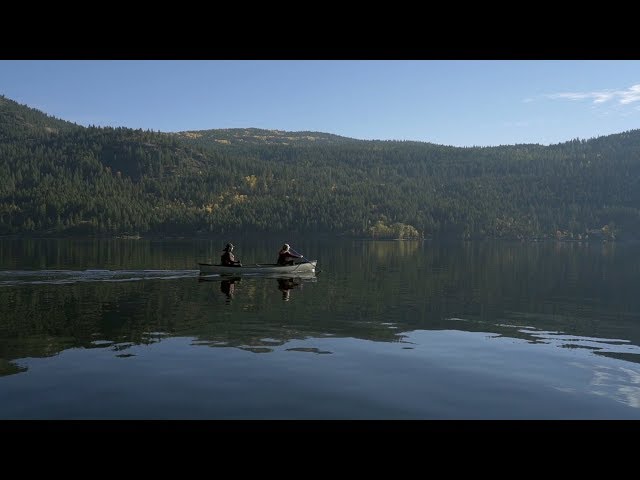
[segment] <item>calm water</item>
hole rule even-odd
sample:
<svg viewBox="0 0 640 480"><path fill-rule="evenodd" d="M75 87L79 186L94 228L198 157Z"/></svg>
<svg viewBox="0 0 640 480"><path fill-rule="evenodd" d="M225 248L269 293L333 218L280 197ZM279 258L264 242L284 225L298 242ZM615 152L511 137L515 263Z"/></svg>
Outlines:
<svg viewBox="0 0 640 480"><path fill-rule="evenodd" d="M0 240L0 419L640 419L640 246L617 244L539 244L328 241L288 238L293 248L319 262L320 273L302 278L242 278L200 277L195 263L218 258L225 241L73 240ZM245 263L274 261L282 240L233 238L236 255Z"/></svg>

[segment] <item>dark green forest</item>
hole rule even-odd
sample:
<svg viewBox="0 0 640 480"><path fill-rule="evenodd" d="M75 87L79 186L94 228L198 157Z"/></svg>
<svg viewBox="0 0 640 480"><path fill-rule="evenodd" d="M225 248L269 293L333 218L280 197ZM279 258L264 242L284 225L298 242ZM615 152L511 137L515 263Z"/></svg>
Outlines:
<svg viewBox="0 0 640 480"><path fill-rule="evenodd" d="M61 120L0 96L0 235L133 235L188 236L234 233L320 233L381 238L443 237L480 238L640 239L640 130L547 146L535 144L463 148L408 141L362 141L324 133L247 129L209 130L173 133L137 129L83 126Z"/></svg>

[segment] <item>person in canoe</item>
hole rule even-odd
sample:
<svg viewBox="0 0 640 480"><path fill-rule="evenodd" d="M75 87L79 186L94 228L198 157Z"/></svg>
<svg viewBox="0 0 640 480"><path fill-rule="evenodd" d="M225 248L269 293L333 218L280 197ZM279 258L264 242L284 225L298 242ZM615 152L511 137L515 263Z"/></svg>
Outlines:
<svg viewBox="0 0 640 480"><path fill-rule="evenodd" d="M294 259L299 258L303 256L295 254L291 252L289 244L285 243L282 247L278 254L278 258L277 263L279 265L294 265Z"/></svg>
<svg viewBox="0 0 640 480"><path fill-rule="evenodd" d="M236 266L241 267L242 265L240 261L236 259L233 253L234 245L229 242L224 248L223 252L224 252L221 256L221 265L226 266Z"/></svg>

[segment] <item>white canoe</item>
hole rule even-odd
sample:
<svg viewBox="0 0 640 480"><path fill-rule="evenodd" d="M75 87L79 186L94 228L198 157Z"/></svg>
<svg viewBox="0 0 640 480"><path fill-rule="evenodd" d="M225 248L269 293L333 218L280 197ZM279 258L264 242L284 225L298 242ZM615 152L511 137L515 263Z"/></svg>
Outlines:
<svg viewBox="0 0 640 480"><path fill-rule="evenodd" d="M216 264L202 263L198 263L201 274L241 275L246 274L270 274L274 273L281 274L295 274L311 272L315 272L317 260L313 260L309 262L302 262L291 265L282 266L277 264L249 264L237 267L235 266L224 266Z"/></svg>

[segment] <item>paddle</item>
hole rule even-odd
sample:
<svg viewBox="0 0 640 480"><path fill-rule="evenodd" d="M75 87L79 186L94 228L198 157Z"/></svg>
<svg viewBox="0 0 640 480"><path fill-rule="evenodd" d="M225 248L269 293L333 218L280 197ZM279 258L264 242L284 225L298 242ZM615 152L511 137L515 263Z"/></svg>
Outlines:
<svg viewBox="0 0 640 480"><path fill-rule="evenodd" d="M289 247L289 251L290 250L297 255L300 255L300 259L301 258L309 263L311 263L311 260L310 260L299 252L296 252L293 248ZM299 262L298 267L294 268L294 270L297 270L299 266L304 264L305 263L300 263ZM320 273L320 270L315 269L315 267L314 266L315 273Z"/></svg>
<svg viewBox="0 0 640 480"><path fill-rule="evenodd" d="M290 251L291 251L295 254L299 255L300 257L301 258L305 260L309 263L311 263L311 261L300 253L295 250L291 248L290 247Z"/></svg>
<svg viewBox="0 0 640 480"><path fill-rule="evenodd" d="M300 253L290 248L290 250L294 253L298 255L307 262L309 263L313 263L311 261ZM317 269L316 268L315 273L320 273L321 270ZM293 270L295 270L301 265L303 264L301 263ZM315 267L314 268L315 270Z"/></svg>

